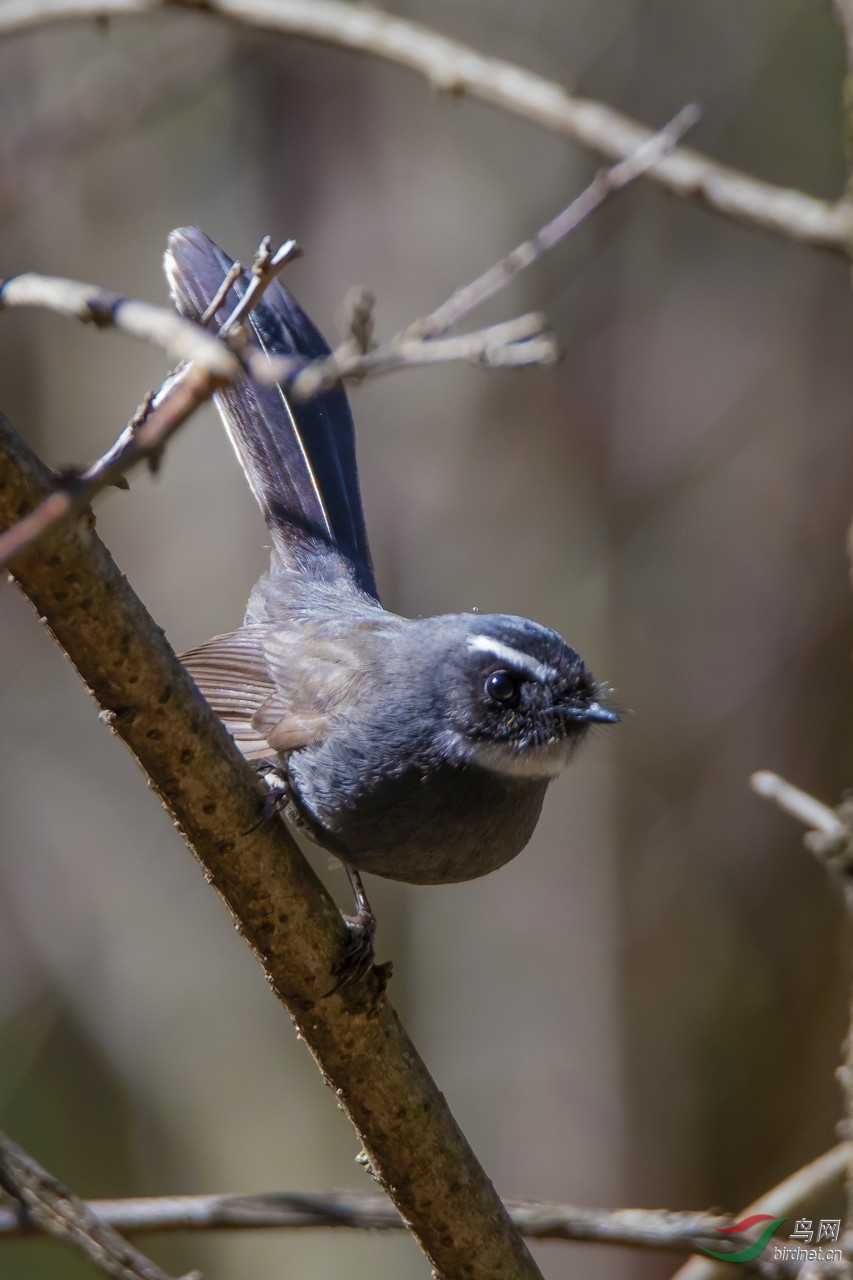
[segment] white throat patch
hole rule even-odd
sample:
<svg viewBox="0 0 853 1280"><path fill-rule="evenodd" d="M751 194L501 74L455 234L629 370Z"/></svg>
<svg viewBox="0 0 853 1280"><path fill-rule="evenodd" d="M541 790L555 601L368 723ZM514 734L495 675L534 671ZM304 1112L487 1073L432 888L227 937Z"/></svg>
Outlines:
<svg viewBox="0 0 853 1280"><path fill-rule="evenodd" d="M577 744L569 740L544 744L532 750L522 751L497 743L473 742L457 730L448 729L443 736L443 745L448 752L490 772L520 779L551 779L557 776L566 766Z"/></svg>

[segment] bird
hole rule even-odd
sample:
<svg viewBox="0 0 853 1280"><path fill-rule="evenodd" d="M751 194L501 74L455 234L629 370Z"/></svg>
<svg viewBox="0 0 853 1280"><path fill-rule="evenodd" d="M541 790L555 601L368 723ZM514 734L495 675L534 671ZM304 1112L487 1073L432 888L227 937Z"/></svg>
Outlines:
<svg viewBox="0 0 853 1280"><path fill-rule="evenodd" d="M272 544L269 569L252 589L242 625L180 655L186 668L241 750L270 781L287 820L344 864L353 888L357 913L345 917L351 933L345 980L365 973L372 963L376 923L359 873L415 884L461 883L490 873L521 853L535 830L547 788L569 763L591 726L620 720L581 657L555 630L518 616L472 612L409 619L383 609L376 586L359 486L353 419L346 394L340 385L300 404L280 381L247 377L215 394L215 404L266 522ZM173 300L180 314L219 329L241 299L251 278L198 227L182 227L170 234L164 265ZM292 294L275 278L243 321L256 360L291 355L307 362L329 354L328 344Z"/></svg>

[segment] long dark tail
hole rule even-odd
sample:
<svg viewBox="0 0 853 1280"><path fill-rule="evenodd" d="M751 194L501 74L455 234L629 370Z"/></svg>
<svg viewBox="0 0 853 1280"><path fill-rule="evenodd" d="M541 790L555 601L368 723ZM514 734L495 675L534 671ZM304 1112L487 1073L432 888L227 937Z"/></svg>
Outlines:
<svg viewBox="0 0 853 1280"><path fill-rule="evenodd" d="M353 420L344 390L332 389L304 404L293 404L282 387L246 379L238 386L216 394L215 398L221 417L267 523L276 553L286 565L335 551L351 564L358 587L377 598L358 481ZM171 232L165 260L167 278L178 310L195 320L202 317L234 262L199 228L187 227ZM316 327L288 291L276 281L270 285L248 319L258 347L269 355L299 355L310 359L329 354L329 348ZM244 273L231 286L215 315L216 326L225 321L245 291L248 279Z"/></svg>

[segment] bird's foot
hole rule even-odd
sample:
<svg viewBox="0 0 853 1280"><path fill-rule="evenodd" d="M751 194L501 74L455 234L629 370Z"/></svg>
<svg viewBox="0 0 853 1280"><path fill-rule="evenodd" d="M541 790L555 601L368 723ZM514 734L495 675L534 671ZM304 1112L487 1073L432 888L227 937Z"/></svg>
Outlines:
<svg viewBox="0 0 853 1280"><path fill-rule="evenodd" d="M373 967L375 956L374 943L376 931L376 918L369 910L366 914L358 912L354 915L341 914L347 929L347 940L343 953L333 969L336 981L329 994L333 994L342 988L367 976Z"/></svg>
<svg viewBox="0 0 853 1280"><path fill-rule="evenodd" d="M377 926L377 921L366 895L358 871L348 863L343 862L353 891L356 910L354 915L341 913L348 930L348 942L341 957L332 970L337 980L329 995L365 977L372 971L377 975L380 983L376 998L383 992L391 975L391 962L374 967L374 944Z"/></svg>

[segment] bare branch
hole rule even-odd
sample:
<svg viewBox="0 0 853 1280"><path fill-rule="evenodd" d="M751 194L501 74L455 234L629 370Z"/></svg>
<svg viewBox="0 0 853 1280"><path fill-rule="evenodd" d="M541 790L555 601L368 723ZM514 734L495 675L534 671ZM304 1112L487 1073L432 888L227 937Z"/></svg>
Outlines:
<svg viewBox="0 0 853 1280"><path fill-rule="evenodd" d="M218 309L223 303L232 285L243 274L243 268L241 263L235 259L223 280L201 317L199 323L206 328Z"/></svg>
<svg viewBox="0 0 853 1280"><path fill-rule="evenodd" d="M9 564L53 529L85 511L95 494L109 485L119 482L132 462L159 457L165 444L183 422L225 382L194 364L186 375L172 387L136 430L129 429L123 436L123 447L114 449L80 477L65 482L59 487L48 488L43 499L16 523L8 526L0 535L0 569Z"/></svg>
<svg viewBox="0 0 853 1280"><path fill-rule="evenodd" d="M223 337L215 337L199 325L165 308L126 299L100 288L74 281L28 274L0 283L0 308L39 306L71 318L119 330L155 343L173 357L191 361L146 400L111 448L82 474L65 479L34 511L0 535L0 568L57 524L83 512L98 492L110 485L125 487L124 473L146 460L155 470L168 439L218 389L242 379L245 367L223 338L227 329L230 341L243 348L238 324L266 285L298 251L293 241L287 241L253 277L252 285L223 328ZM543 318L529 315L440 343L395 340L366 353L350 339L329 357L312 362L296 359L272 362L258 351L245 351L249 371L260 380L294 381L294 395L306 400L344 379L355 379L438 362L464 362L499 368L553 363L559 352L554 338L542 334Z"/></svg>
<svg viewBox="0 0 853 1280"><path fill-rule="evenodd" d="M149 449L140 448L140 428L147 421L152 410L174 395L184 380L190 376L192 366L186 364L169 374L157 392L148 394L122 433L106 453L91 466L80 478L87 488L89 502L99 488L111 483L128 488L123 472L147 456L152 471L158 468L164 446L172 432L180 423L171 424L168 419L161 419L163 427L154 433ZM287 240L273 255L268 235L260 244L253 260L250 283L245 294L216 335L217 340L229 339L244 350L246 345L240 333L241 322L266 287L281 271L287 263L301 256L301 250L294 240ZM232 284L243 272L242 265L235 260L199 322L205 333L207 324L218 309ZM266 362L260 361L260 377L270 377ZM157 309L159 315L172 316L173 312ZM0 567L4 563L0 547ZM116 478L116 470L123 473Z"/></svg>
<svg viewBox="0 0 853 1280"><path fill-rule="evenodd" d="M689 104L661 129L649 137L627 157L607 170L600 171L584 191L532 238L519 245L502 260L469 284L455 291L448 300L428 316L409 326L402 336L423 338L441 335L474 309L506 287L515 276L530 266L572 232L613 195L632 183L659 163L698 122L700 113L696 104Z"/></svg>
<svg viewBox="0 0 853 1280"><path fill-rule="evenodd" d="M227 341L213 336L196 323L153 305L125 299L94 286L31 274L0 283L0 306L40 306L59 314L119 330L152 341L172 355L192 361L170 377L156 394L150 394L123 432L104 455L78 476L66 477L38 508L0 535L0 568L57 524L83 512L102 488L122 484L126 472L146 460L155 470L171 435L218 389L245 377L244 365L228 344L244 349L238 323L249 308L245 297L227 323L230 329ZM559 356L556 340L542 333L542 317L530 315L438 343L421 340L394 340L365 353L350 339L329 357L309 362L297 358L272 361L256 350L245 350L245 361L252 376L262 381L293 381L295 397L306 400L344 379L356 379L434 363L467 362L494 368L552 364ZM293 241L281 248L292 258Z"/></svg>
<svg viewBox="0 0 853 1280"><path fill-rule="evenodd" d="M698 108L689 104L623 162L597 174L581 194L529 239L524 241L495 265L456 291L437 309L406 327L387 343L368 351L357 335L342 344L325 360L294 374L299 362L286 359L274 361L272 366L297 400L308 399L346 378L357 377L425 363L460 361L503 367L553 363L559 355L554 339L544 333L545 318L533 314L458 337L439 340L453 325L509 285L520 272L528 268L580 226L612 196L632 183L657 163L698 120Z"/></svg>
<svg viewBox="0 0 853 1280"><path fill-rule="evenodd" d="M268 236L258 248L247 290L216 337L194 322L151 304L132 301L92 285L29 274L0 283L0 306L41 306L60 314L147 339L191 363L169 377L157 394L149 397L110 449L84 472L59 486L40 506L0 536L0 568L56 524L84 511L97 493L110 484L120 484L127 470L146 459L154 470L171 435L216 389L242 379L246 369L260 381L282 381L297 400L306 400L341 382L433 363L466 362L494 368L553 364L559 354L555 338L544 332L545 318L534 313L453 338L438 338L448 327L501 289L589 217L610 196L632 182L658 160L696 120L695 109L689 106L626 160L597 176L585 191L532 238L470 284L455 292L443 306L380 346L370 348L373 303L364 292L350 298L350 336L328 357L309 362L295 357L270 358L248 345L240 324L269 284L302 250L290 239L273 253Z"/></svg>
<svg viewBox="0 0 853 1280"><path fill-rule="evenodd" d="M302 250L294 239L284 242L273 254L270 237L266 236L261 242L254 257L249 284L232 313L220 328L218 336L224 339L230 335L252 309L270 283L281 273L286 265L302 256ZM218 308L211 303L206 313L214 314Z"/></svg>
<svg viewBox="0 0 853 1280"><path fill-rule="evenodd" d="M493 1188L374 976L327 997L334 969L349 941L340 914L281 822L257 823L262 798L257 776L197 690L158 628L91 528L73 524L53 528L42 547L28 549L14 562L12 573L89 688L106 721L132 751L245 938L263 968L272 991L286 1007L357 1133L372 1168L439 1274L470 1280L536 1280L539 1274ZM43 500L53 477L0 415L0 529Z"/></svg>
<svg viewBox="0 0 853 1280"><path fill-rule="evenodd" d="M77 1247L100 1269L115 1280L172 1280L166 1273L121 1236L114 1227L98 1217L88 1205L50 1174L5 1134L0 1131L0 1186L21 1205L20 1217L34 1228ZM191 1273L196 1280L200 1280L198 1273Z"/></svg>
<svg viewBox="0 0 853 1280"><path fill-rule="evenodd" d="M759 1212L775 1217L787 1216L810 1204L837 1187L845 1177L853 1146L850 1142L842 1142L812 1162L796 1171L737 1214L737 1220ZM688 1260L676 1273L672 1280L727 1280L731 1275L731 1264L723 1261L695 1257Z"/></svg>
<svg viewBox="0 0 853 1280"><path fill-rule="evenodd" d="M265 30L333 45L402 65L425 77L437 90L484 101L571 138L610 161L626 158L648 139L651 131L608 105L571 94L563 86L511 62L489 56L420 25L365 4L332 0L218 0L144 0L5 0L0 10L0 34L24 31L53 21L159 12L166 8L199 10ZM843 202L827 202L794 190L775 186L713 160L691 149L680 149L647 172L650 179L677 196L691 199L736 222L802 243L850 256L853 251L853 211Z"/></svg>
<svg viewBox="0 0 853 1280"><path fill-rule="evenodd" d="M270 363L278 381L287 386L295 401L303 402L342 382L434 364L466 363L491 368L513 368L552 365L559 359L560 351L555 336L543 331L546 320L535 312L517 318L465 334L443 339L409 339L399 336L367 352L362 352L354 340L348 340L338 346L330 356L311 362L289 357L273 357Z"/></svg>
<svg viewBox="0 0 853 1280"><path fill-rule="evenodd" d="M784 811L810 829L832 842L845 841L848 835L847 829L833 809L770 771L760 771L753 774L750 780L751 788L761 797L772 800Z"/></svg>
<svg viewBox="0 0 853 1280"><path fill-rule="evenodd" d="M756 793L775 802L782 810L802 823L808 830L803 843L840 882L849 919L853 922L853 882L851 878L853 842L853 807L848 799L844 801L837 811L773 773L764 771L752 775L751 784ZM847 1132L853 1132L853 1005L844 1047L844 1059L836 1074L843 1090L846 1104ZM846 1231L853 1232L853 1153L849 1165Z"/></svg>
<svg viewBox="0 0 853 1280"><path fill-rule="evenodd" d="M322 1228L391 1231L405 1230L405 1224L387 1197L375 1193L339 1190L325 1193L279 1192L244 1195L215 1194L90 1201L88 1208L99 1220L124 1233L258 1229L300 1230ZM633 1209L610 1210L512 1199L505 1204L518 1231L527 1238L564 1240L671 1251L693 1251L699 1245L717 1248L720 1243L720 1231L730 1228L736 1220L730 1216L688 1211ZM843 1143L788 1178L772 1195L784 1195L783 1209L794 1210L842 1183L851 1143ZM0 1238L31 1235L35 1229L26 1212L13 1206L0 1210ZM743 1244L743 1237L727 1235L733 1250Z"/></svg>
<svg viewBox="0 0 853 1280"><path fill-rule="evenodd" d="M180 316L171 309L125 298L118 294L100 287L71 280L34 274L22 274L0 282L0 309L36 307L101 328L111 328L161 347L172 361L191 361L224 384L242 377L243 370L238 359L227 346L196 323Z"/></svg>
<svg viewBox="0 0 853 1280"><path fill-rule="evenodd" d="M213 1194L91 1201L88 1206L98 1219L125 1233L255 1229L286 1229L339 1228L378 1231L404 1231L405 1223L386 1196L348 1190L324 1193L282 1192L245 1195ZM611 1210L526 1201L506 1201L516 1229L527 1238L564 1240L674 1251L692 1251L698 1244L719 1245L718 1229L732 1226L733 1219L701 1212L630 1209ZM12 1207L0 1211L0 1238L31 1234L33 1228L26 1215Z"/></svg>

